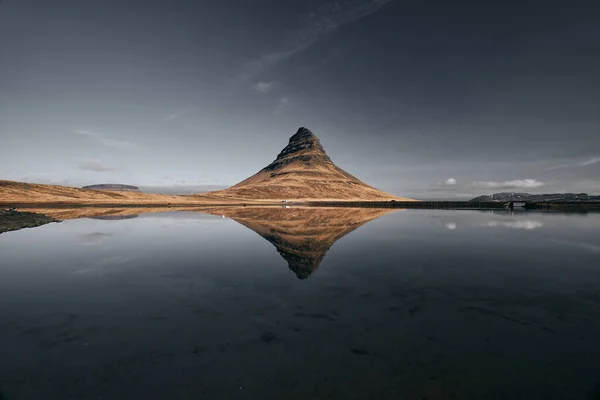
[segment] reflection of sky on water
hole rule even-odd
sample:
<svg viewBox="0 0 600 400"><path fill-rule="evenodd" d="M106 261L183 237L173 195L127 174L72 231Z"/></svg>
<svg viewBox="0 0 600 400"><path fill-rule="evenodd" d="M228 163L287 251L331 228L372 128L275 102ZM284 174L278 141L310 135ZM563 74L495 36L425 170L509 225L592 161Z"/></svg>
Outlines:
<svg viewBox="0 0 600 400"><path fill-rule="evenodd" d="M450 230L455 230L457 228L457 224L453 222L449 222L445 223L446 228Z"/></svg>
<svg viewBox="0 0 600 400"><path fill-rule="evenodd" d="M481 226L493 228L498 227L516 229L520 229L531 230L543 227L544 224L542 222L531 220L522 220L506 221L502 221L492 220Z"/></svg>
<svg viewBox="0 0 600 400"><path fill-rule="evenodd" d="M109 238L114 237L114 234L110 232L91 232L89 233L84 233L79 236L79 239L80 243L90 245L95 244L102 243L103 240Z"/></svg>
<svg viewBox="0 0 600 400"><path fill-rule="evenodd" d="M600 254L600 244L593 244L586 241L570 241L554 239L548 239L547 241L555 245L560 245L569 247L582 249L588 252L595 254ZM594 238L588 238L589 240Z"/></svg>

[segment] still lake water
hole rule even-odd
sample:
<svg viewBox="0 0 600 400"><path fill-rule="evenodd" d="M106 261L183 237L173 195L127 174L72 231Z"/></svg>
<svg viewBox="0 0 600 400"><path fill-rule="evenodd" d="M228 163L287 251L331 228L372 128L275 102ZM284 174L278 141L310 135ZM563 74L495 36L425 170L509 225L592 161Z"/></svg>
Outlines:
<svg viewBox="0 0 600 400"><path fill-rule="evenodd" d="M0 400L181 399L600 399L600 214L580 214L484 211L308 209L295 208L247 209L212 210L213 215L196 212L147 213L134 217L109 217L75 219L0 235Z"/></svg>

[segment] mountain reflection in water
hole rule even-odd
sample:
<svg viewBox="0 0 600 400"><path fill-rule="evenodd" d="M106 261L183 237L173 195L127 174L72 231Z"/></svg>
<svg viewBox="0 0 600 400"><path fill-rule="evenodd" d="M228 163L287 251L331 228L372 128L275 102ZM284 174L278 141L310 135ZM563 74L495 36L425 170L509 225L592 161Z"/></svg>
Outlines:
<svg viewBox="0 0 600 400"><path fill-rule="evenodd" d="M225 216L254 231L271 243L288 263L289 267L299 279L306 279L318 268L326 254L336 241L368 222L395 211L390 209L348 208L304 208L246 207L228 207L224 208L212 209L202 211L212 214Z"/></svg>
<svg viewBox="0 0 600 400"><path fill-rule="evenodd" d="M275 246L280 255L288 262L289 267L299 279L305 279L318 269L326 254L336 241L365 224L389 213L401 211L397 209L354 208L263 207L246 207L194 208L187 207L169 208L152 208L138 207L105 209L92 207L74 208L36 208L29 211L46 215L61 221L82 218L89 218L99 220L121 220L135 218L142 214L179 211L196 212L227 217L254 231Z"/></svg>

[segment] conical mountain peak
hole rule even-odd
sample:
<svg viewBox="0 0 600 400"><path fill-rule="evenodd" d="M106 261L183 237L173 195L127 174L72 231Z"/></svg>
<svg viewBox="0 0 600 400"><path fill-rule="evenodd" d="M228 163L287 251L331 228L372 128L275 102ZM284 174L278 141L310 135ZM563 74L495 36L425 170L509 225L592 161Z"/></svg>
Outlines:
<svg viewBox="0 0 600 400"><path fill-rule="evenodd" d="M287 146L279 153L274 161L254 175L225 190L213 193L214 195L240 199L279 200L283 199L294 200L357 200L412 200L388 194L366 184L337 166L331 160L315 134L307 128L301 127L289 140Z"/></svg>

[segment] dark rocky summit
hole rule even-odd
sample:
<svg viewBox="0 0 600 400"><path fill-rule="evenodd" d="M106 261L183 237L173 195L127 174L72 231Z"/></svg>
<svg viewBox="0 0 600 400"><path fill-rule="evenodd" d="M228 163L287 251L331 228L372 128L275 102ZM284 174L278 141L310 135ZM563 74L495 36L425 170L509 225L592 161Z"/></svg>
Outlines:
<svg viewBox="0 0 600 400"><path fill-rule="evenodd" d="M135 192L142 192L138 187L130 185L116 184L99 184L97 185L91 185L82 187L82 189L93 190L118 191Z"/></svg>
<svg viewBox="0 0 600 400"><path fill-rule="evenodd" d="M308 128L302 127L289 139L288 145L278 154L277 159L263 169L269 171L277 170L286 165L298 161L307 163L316 162L333 163L325 151L318 138Z"/></svg>
<svg viewBox="0 0 600 400"><path fill-rule="evenodd" d="M517 193L515 192L503 192L499 193L479 196L470 200L472 202L507 202L511 201L516 202L566 202L589 201L600 201L600 196L591 196L585 193L573 194L575 193L564 193L542 194Z"/></svg>

